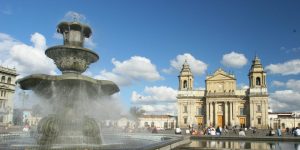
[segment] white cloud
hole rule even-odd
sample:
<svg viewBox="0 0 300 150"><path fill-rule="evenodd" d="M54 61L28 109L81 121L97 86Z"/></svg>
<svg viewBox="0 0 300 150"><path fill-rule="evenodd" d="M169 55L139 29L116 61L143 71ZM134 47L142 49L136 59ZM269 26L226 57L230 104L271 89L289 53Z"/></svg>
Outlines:
<svg viewBox="0 0 300 150"><path fill-rule="evenodd" d="M88 37L90 38L85 38L84 44L84 48L85 47L92 49L96 48L96 43L94 42L92 37Z"/></svg>
<svg viewBox="0 0 300 150"><path fill-rule="evenodd" d="M300 94L300 80L289 79L286 83L282 82L279 81L275 82L275 85L284 86L288 89L286 90L278 90L273 93L270 93L270 104L272 109L276 111L300 111L300 103L296 102L299 100ZM272 82L273 85L274 82Z"/></svg>
<svg viewBox="0 0 300 150"><path fill-rule="evenodd" d="M176 100L177 90L174 89L170 87L162 86L158 86L148 87L146 86L143 92L143 94L140 94L135 91L132 92L132 94L131 98L132 102L137 103L145 103L143 102L149 103L153 103L167 101L176 102Z"/></svg>
<svg viewBox="0 0 300 150"><path fill-rule="evenodd" d="M177 55L175 59L171 60L170 63L171 67L167 69L163 69L162 71L166 73L171 73L175 71L179 72L182 68L182 64L183 65L186 59L190 67L193 74L199 75L204 74L207 69L207 64L206 64L202 61L201 60L197 60L195 57L188 53L186 53L182 55Z"/></svg>
<svg viewBox="0 0 300 150"><path fill-rule="evenodd" d="M177 113L177 104L175 103L169 103L167 104L148 105L142 105L140 108L146 111L146 114L161 114L159 115L163 114L176 115Z"/></svg>
<svg viewBox="0 0 300 150"><path fill-rule="evenodd" d="M145 81L155 81L164 79L162 78L157 70L155 65L151 63L151 61L147 58L139 56L134 56L129 59L124 61L119 61L114 58L112 60L114 67L111 72L105 70L101 71L99 75L96 76L97 79L106 79L111 80L115 82L119 85L124 86L129 85L134 82Z"/></svg>
<svg viewBox="0 0 300 150"><path fill-rule="evenodd" d="M225 66L235 68L241 68L245 65L247 64L247 59L244 55L244 54L237 53L233 51L231 53L225 54L223 55L221 63Z"/></svg>
<svg viewBox="0 0 300 150"><path fill-rule="evenodd" d="M300 80L297 80L292 79L288 80L288 82L286 83L286 87L295 91L296 91L300 92Z"/></svg>
<svg viewBox="0 0 300 150"><path fill-rule="evenodd" d="M288 90L282 90L280 91L275 91L274 93L270 93L270 105L272 109L276 112L281 112L286 111L284 112L300 111L300 103L298 102L299 100L300 94L298 91Z"/></svg>
<svg viewBox="0 0 300 150"><path fill-rule="evenodd" d="M296 59L292 60L285 62L281 64L282 63L275 64L271 64L267 66L266 65L266 69L269 73L273 74L290 75L295 75L300 74L300 59Z"/></svg>
<svg viewBox="0 0 300 150"><path fill-rule="evenodd" d="M284 86L286 84L284 82L278 81L272 81L271 85L272 83L272 85L277 87Z"/></svg>
<svg viewBox="0 0 300 150"><path fill-rule="evenodd" d="M119 74L113 73L114 72L109 72L105 70L102 70L98 76L97 74L94 78L102 80L110 80L121 86L127 86L131 84L132 83L131 79L129 79L126 77Z"/></svg>
<svg viewBox="0 0 300 150"><path fill-rule="evenodd" d="M14 67L16 68L18 73L22 76L30 74L38 73L55 74L55 68L56 68L52 60L45 55L45 49L47 48L46 44L46 40L44 36L39 33L35 33L31 35L31 39L32 45L28 45L18 41L9 35L2 33L0 33L0 53L1 51L0 62L5 66Z"/></svg>
<svg viewBox="0 0 300 150"><path fill-rule="evenodd" d="M144 91L142 93L138 93L135 91L133 91L131 96L131 100L133 104L138 105L149 114L154 114L158 113L165 114L173 114L173 115L177 113L177 107L176 103L177 99L176 98L177 94L177 90L174 89L170 87L162 86L154 86L152 87L145 87Z"/></svg>

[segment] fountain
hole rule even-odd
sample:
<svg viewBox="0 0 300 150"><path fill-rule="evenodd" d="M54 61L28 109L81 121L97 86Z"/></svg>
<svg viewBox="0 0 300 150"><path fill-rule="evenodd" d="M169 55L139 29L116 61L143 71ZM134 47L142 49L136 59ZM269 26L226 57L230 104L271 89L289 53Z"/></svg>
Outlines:
<svg viewBox="0 0 300 150"><path fill-rule="evenodd" d="M38 95L47 99L53 100L53 111L56 113L43 118L38 125L38 131L41 135L38 140L38 144L43 145L59 145L64 144L75 145L79 143L88 145L101 144L100 129L95 120L85 115L81 104L86 103L95 97L98 97L106 95L111 95L119 91L119 89L117 85L111 81L103 80L98 80L85 76L81 74L87 69L90 64L95 62L100 58L97 54L89 49L83 47L84 41L85 38L89 38L92 33L90 27L77 22L62 22L58 25L57 32L62 34L64 39L64 45L61 45L48 48L45 53L50 58L54 61L58 68L62 73L62 75L54 76L42 74L37 74L31 75L17 81L20 85L21 89L26 90L32 90ZM86 97L82 97L80 93L88 93Z"/></svg>
<svg viewBox="0 0 300 150"><path fill-rule="evenodd" d="M48 48L44 53L54 61L57 67L63 73L59 75L33 74L18 80L17 82L22 90L32 90L33 92L51 105L53 112L47 116L41 119L37 127L37 133L36 142L26 145L14 144L10 149L100 149L151 149L168 146L172 144L181 145L176 142L183 144L187 142L181 142L183 137L179 136L165 135L124 134L120 134L116 135L110 134L103 135L95 119L85 113L89 104L94 100L99 100L99 97L104 97L109 96L119 91L118 86L111 81L103 80L97 80L81 74L88 68L91 63L95 62L100 58L97 54L91 50L84 47L84 39L90 37L92 32L90 27L78 22L61 22L57 28L57 32L63 35L64 45L55 46ZM103 136L110 140L110 142L104 142ZM124 146L115 146L120 144Z"/></svg>

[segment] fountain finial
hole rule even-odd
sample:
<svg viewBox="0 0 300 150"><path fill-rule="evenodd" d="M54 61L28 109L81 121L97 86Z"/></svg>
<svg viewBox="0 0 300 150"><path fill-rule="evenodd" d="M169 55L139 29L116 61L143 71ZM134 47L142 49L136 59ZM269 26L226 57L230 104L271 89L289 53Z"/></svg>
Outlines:
<svg viewBox="0 0 300 150"><path fill-rule="evenodd" d="M86 25L84 25L76 21L74 21L72 22L61 22L57 27L57 32L62 34L64 39L64 45L68 46L79 47L83 47L84 39L84 38L88 38L91 36L92 32L90 27ZM73 19L75 20L75 18Z"/></svg>

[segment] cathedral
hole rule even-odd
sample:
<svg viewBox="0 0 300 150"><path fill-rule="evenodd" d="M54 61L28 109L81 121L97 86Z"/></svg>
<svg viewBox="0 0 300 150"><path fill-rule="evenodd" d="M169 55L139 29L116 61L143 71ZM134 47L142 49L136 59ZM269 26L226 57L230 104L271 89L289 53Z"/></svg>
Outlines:
<svg viewBox="0 0 300 150"><path fill-rule="evenodd" d="M178 112L178 125L180 128L184 128L195 125L220 127L229 126L251 127L262 128L268 128L269 123L268 120L268 95L266 83L266 73L264 70L259 58L256 56L252 62L252 64L248 74L249 80L249 89L237 89L236 80L234 75L226 72L220 68L210 75L206 75L205 86L205 90L200 90L194 89L193 85L194 81L193 75L187 62L184 63L179 76L179 86L177 98Z"/></svg>

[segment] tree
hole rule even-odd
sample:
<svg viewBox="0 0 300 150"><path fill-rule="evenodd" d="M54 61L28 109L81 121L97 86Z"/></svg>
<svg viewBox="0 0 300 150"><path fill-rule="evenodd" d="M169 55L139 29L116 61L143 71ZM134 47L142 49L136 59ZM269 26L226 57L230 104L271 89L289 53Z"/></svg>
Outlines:
<svg viewBox="0 0 300 150"><path fill-rule="evenodd" d="M144 110L139 107L134 106L130 108L130 114L136 119L144 115L145 114L145 110Z"/></svg>

